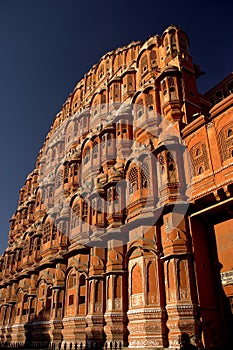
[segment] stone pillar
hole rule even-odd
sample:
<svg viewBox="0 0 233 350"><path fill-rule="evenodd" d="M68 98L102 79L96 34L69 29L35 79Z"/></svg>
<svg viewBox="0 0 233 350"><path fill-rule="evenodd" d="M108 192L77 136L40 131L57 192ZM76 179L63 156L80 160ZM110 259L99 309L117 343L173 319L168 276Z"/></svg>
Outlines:
<svg viewBox="0 0 233 350"><path fill-rule="evenodd" d="M106 334L106 341L108 345L112 342L122 346L126 346L127 338L127 317L126 313L127 309L127 294L125 293L127 284L127 277L126 273L123 269L123 258L124 254L123 249L123 245L121 241L112 240L108 242L108 256L107 260L106 283L106 311L104 316L106 323L104 330Z"/></svg>
<svg viewBox="0 0 233 350"><path fill-rule="evenodd" d="M193 260L193 256L190 243L190 238L185 217L181 214L173 212L163 216L164 224L161 228L161 235L162 241L164 270L166 297L167 325L169 331L168 336L169 344L169 348L177 348L179 345L179 339L182 333L188 333L198 344L200 322L198 318L198 311Z"/></svg>
<svg viewBox="0 0 233 350"><path fill-rule="evenodd" d="M104 272L105 249L99 248L92 248L91 251L90 267L89 274L88 303L88 313L86 317L86 321L87 325L86 329L87 339L87 346L93 346L93 342L101 346L102 346L105 341L104 328L105 297L105 279L103 274Z"/></svg>
<svg viewBox="0 0 233 350"><path fill-rule="evenodd" d="M2 307L3 309L2 313L1 328L1 342L5 342L6 338L5 340L5 335L6 331L4 323L5 323L6 312L7 310L7 305L3 305Z"/></svg>
<svg viewBox="0 0 233 350"><path fill-rule="evenodd" d="M13 315L12 316L13 311L14 303L9 303L8 309L9 308L8 318L6 326L6 340L7 342L11 342L12 340L12 329L11 325L12 327L11 319Z"/></svg>
<svg viewBox="0 0 233 350"><path fill-rule="evenodd" d="M129 253L128 272L128 285L129 305L127 314L129 321L128 325L129 335L129 348L133 348L153 349L166 347L166 328L165 324L166 318L166 314L164 306L164 297L163 274L162 265L158 255L156 254L155 241L156 234L154 226L142 226L129 231L130 239L134 238L134 242L129 244L128 249L130 249ZM145 245L146 249L143 248Z"/></svg>
<svg viewBox="0 0 233 350"><path fill-rule="evenodd" d="M62 334L63 324L62 319L63 315L61 310L65 307L63 302L64 298L65 280L65 276L64 272L67 266L63 263L61 262L56 264L56 273L55 275L53 289L52 294L51 317L49 333L51 341L57 347L60 342L61 344L62 338Z"/></svg>

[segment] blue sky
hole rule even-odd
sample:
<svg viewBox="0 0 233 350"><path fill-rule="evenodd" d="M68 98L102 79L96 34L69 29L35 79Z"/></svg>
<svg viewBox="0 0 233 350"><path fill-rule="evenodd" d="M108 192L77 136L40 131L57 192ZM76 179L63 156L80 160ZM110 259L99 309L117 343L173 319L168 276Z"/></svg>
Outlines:
<svg viewBox="0 0 233 350"><path fill-rule="evenodd" d="M158 1L152 0L142 1L104 0L100 1L58 0L0 0L0 154L1 167L0 178L0 255L7 245L9 225L8 220L17 208L18 192L24 183L27 174L33 170L37 154L51 125L53 119L78 81L104 53L135 40L145 40L151 35L160 34L171 24L180 25L189 35L193 59L207 74L199 79L199 90L203 93L233 70L233 29L232 22L233 4L232 0L212 1Z"/></svg>

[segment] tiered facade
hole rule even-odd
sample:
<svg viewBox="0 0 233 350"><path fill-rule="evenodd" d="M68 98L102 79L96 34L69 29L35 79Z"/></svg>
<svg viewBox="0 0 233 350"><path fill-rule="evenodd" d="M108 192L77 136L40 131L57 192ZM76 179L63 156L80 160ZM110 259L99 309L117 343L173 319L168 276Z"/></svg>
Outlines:
<svg viewBox="0 0 233 350"><path fill-rule="evenodd" d="M36 166L20 191L18 207L10 222L9 245L0 259L0 342L28 342L46 339L55 344L96 344L103 346L112 342L134 349L178 348L181 333L188 333L195 344L213 349L225 349L230 346L230 327L232 319L230 304L233 294L232 236L233 210L233 93L233 76L231 75L203 97L197 92L196 79L201 73L199 67L193 64L189 52L187 35L178 27L171 26L160 36L154 36L144 43L136 42L108 53L79 82L56 117L37 158Z"/></svg>

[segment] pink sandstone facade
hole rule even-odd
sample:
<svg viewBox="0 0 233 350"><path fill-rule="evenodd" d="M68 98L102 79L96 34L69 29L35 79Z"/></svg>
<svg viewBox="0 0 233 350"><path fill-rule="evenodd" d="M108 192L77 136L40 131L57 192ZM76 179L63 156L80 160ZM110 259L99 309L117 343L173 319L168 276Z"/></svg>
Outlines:
<svg viewBox="0 0 233 350"><path fill-rule="evenodd" d="M20 191L18 207L10 221L9 246L0 258L0 342L7 343L47 340L56 345L81 343L91 348L96 344L101 347L110 346L111 342L125 348L161 349L165 348L174 349L179 347L179 339L182 333L187 333L196 345L210 349L230 349L232 320L231 307L233 300L233 116L233 73L205 95L200 95L197 90L196 80L201 73L199 67L192 63L187 35L178 27L170 26L161 36L156 35L143 42L135 42L106 54L79 82L57 115L38 155L35 168L29 175Z"/></svg>

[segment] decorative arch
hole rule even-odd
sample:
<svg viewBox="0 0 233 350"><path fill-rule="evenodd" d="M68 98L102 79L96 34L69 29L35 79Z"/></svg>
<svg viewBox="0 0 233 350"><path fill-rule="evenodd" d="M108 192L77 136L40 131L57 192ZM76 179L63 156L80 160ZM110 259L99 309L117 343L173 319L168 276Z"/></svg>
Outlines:
<svg viewBox="0 0 233 350"><path fill-rule="evenodd" d="M190 151L191 162L192 166L193 174L195 176L199 176L197 175L201 174L209 169L209 160L206 147L206 144L202 142L199 142L193 146Z"/></svg>
<svg viewBox="0 0 233 350"><path fill-rule="evenodd" d="M132 283L131 288L131 295L138 294L143 292L142 277L142 269L141 267L137 262L133 267L131 271L131 279Z"/></svg>
<svg viewBox="0 0 233 350"><path fill-rule="evenodd" d="M219 133L219 136L221 148L222 161L225 161L229 159L232 159L233 155L233 123L231 122L222 128Z"/></svg>

